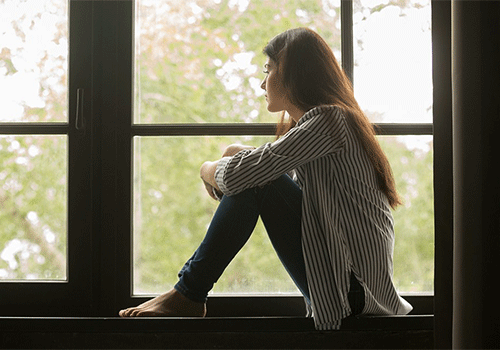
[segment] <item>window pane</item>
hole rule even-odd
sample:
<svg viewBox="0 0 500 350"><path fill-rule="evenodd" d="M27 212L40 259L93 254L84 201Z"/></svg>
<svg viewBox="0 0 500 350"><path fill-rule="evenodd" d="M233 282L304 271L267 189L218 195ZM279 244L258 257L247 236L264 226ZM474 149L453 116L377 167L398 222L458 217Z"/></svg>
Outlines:
<svg viewBox="0 0 500 350"><path fill-rule="evenodd" d="M272 140L272 137L134 137L134 208L133 259L134 265L133 276L134 294L160 293L172 287L177 281L177 273L202 241L218 203L209 197L199 177L199 168L206 159L218 159L227 145L234 143L259 145ZM246 292L261 293L280 293L297 292L296 287L286 273L274 251L261 222L245 246L226 270L214 289L216 293Z"/></svg>
<svg viewBox="0 0 500 350"><path fill-rule="evenodd" d="M0 136L0 201L1 205L0 218L0 280L66 280L67 248L67 136L54 136Z"/></svg>
<svg viewBox="0 0 500 350"><path fill-rule="evenodd" d="M337 57L340 58L340 0L315 0L301 1L275 0L271 1L259 0L202 0L186 2L175 0L136 0L135 95L134 123L193 123L216 122L275 122L277 118L268 112L260 85L264 75L262 71L266 59L261 51L270 39L281 32L292 27L307 26L317 30L332 47Z"/></svg>
<svg viewBox="0 0 500 350"><path fill-rule="evenodd" d="M67 1L55 0L5 0L0 2L0 41L2 45L0 53L0 104L2 108L0 112L0 122L67 122L67 76L68 30Z"/></svg>
<svg viewBox="0 0 500 350"><path fill-rule="evenodd" d="M431 0L404 0L395 2L384 0L354 0L354 13L353 17L354 27L354 83L356 98L372 122L417 123L432 123L432 87L431 5Z"/></svg>
<svg viewBox="0 0 500 350"><path fill-rule="evenodd" d="M396 181L397 188L404 203L394 211L396 241L394 249L394 281L397 288L400 292L432 292L434 275L434 228L433 173L432 136L400 136L394 137L382 136L379 140L390 161Z"/></svg>
<svg viewBox="0 0 500 350"><path fill-rule="evenodd" d="M234 143L258 145L267 142L265 137L136 137L134 141L134 260L134 294L149 294L162 292L173 286L177 280L177 272L198 246L202 239L217 205L206 193L199 177L199 168L203 161L219 157L225 146ZM399 192L405 203L394 211L396 238L394 253L394 280L399 292L433 292L434 223L433 202L432 136L406 136L396 137L382 136L379 140L391 163ZM278 259L268 239L264 228L260 222L250 240L228 268L214 288L215 293L237 292L270 293L288 293L297 291Z"/></svg>

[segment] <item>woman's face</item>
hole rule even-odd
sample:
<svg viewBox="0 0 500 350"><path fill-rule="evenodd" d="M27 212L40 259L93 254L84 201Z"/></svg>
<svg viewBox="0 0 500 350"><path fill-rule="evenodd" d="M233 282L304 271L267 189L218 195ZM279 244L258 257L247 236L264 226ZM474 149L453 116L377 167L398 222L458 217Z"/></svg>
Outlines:
<svg viewBox="0 0 500 350"><path fill-rule="evenodd" d="M268 104L267 109L271 112L279 112L287 109L288 103L281 80L278 70L277 64L269 58L264 66L264 72L266 75L261 85L261 88L266 91L265 97Z"/></svg>

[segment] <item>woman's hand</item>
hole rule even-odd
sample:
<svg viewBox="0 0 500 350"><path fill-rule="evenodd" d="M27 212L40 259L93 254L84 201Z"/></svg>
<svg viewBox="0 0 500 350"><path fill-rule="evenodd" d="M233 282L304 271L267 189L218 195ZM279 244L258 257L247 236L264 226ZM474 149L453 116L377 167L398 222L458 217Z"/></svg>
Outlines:
<svg viewBox="0 0 500 350"><path fill-rule="evenodd" d="M212 186L210 184L203 180L204 185L209 196L215 200L220 200L222 197L222 192L218 191Z"/></svg>
<svg viewBox="0 0 500 350"><path fill-rule="evenodd" d="M218 186L215 180L215 172L219 161L208 161L203 163L200 169L200 176L209 195L214 199L219 200L223 195ZM249 149L256 149L252 146L248 146L237 144L232 144L226 148L223 154L223 157L229 157L234 155L242 150Z"/></svg>
<svg viewBox="0 0 500 350"><path fill-rule="evenodd" d="M212 162L208 161L203 163L200 169L200 176L204 184L207 191L212 198L217 200L219 199L214 192L216 192L221 198L222 194L215 180L215 171L217 167L218 161Z"/></svg>

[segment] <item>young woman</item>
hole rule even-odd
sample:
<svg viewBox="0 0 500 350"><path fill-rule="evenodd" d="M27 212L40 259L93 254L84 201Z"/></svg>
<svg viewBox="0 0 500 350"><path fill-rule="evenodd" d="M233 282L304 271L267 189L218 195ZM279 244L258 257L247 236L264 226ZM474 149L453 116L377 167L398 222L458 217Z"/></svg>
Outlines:
<svg viewBox="0 0 500 350"><path fill-rule="evenodd" d="M355 100L351 84L326 43L318 34L308 28L297 28L285 32L272 39L263 50L268 59L265 65L265 78L261 86L265 91L269 112L283 111L276 141L257 147L231 145L220 160L203 163L200 173L209 194L221 201L202 243L179 273L179 281L172 290L139 306L120 311L120 316L205 316L207 295L226 267L249 238L260 215L278 256L303 295L314 317L316 328L322 330L339 328L342 319L352 314L406 314L413 308L398 295L392 281L392 261L394 234L391 210L400 203L389 164L375 137L373 128ZM291 118L285 123L285 110Z"/></svg>

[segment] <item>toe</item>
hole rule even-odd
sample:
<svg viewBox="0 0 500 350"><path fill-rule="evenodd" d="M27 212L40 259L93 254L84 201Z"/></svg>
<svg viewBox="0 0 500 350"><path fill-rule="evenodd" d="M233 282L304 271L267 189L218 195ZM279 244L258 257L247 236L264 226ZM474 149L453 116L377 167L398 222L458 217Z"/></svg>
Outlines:
<svg viewBox="0 0 500 350"><path fill-rule="evenodd" d="M140 309L134 309L130 312L129 316L130 314L130 317L138 317L140 315L141 311Z"/></svg>
<svg viewBox="0 0 500 350"><path fill-rule="evenodd" d="M120 314L123 317L131 317L131 315L134 309L132 308L128 308L126 309L121 311Z"/></svg>
<svg viewBox="0 0 500 350"><path fill-rule="evenodd" d="M158 316L162 315L157 312L149 310L141 310L137 313L136 317L145 317Z"/></svg>

